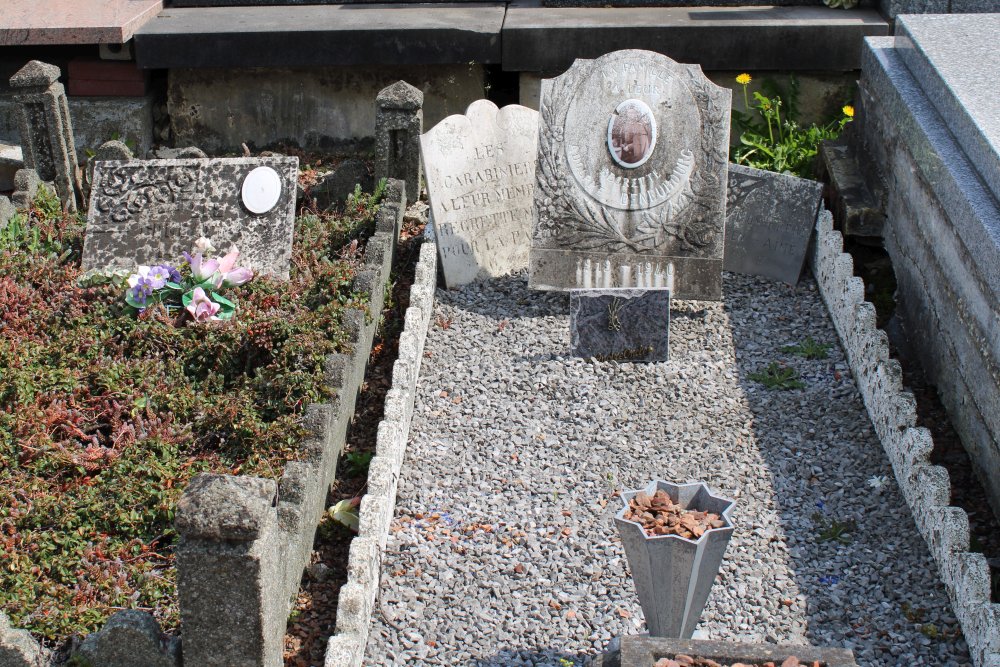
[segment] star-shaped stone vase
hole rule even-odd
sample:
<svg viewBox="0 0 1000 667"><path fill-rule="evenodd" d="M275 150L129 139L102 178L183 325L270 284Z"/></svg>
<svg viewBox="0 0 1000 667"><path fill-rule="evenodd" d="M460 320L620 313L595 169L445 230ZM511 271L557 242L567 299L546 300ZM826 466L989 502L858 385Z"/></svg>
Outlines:
<svg viewBox="0 0 1000 667"><path fill-rule="evenodd" d="M714 495L704 483L675 484L655 479L642 489L624 491L621 495L624 506L615 517L650 635L656 637L691 638L701 615L734 529L729 515L736 501ZM719 515L724 525L717 528L709 528L696 541L676 535L648 536L640 523L623 518L631 499L641 492L651 497L659 490L664 490L673 502L685 509L711 512Z"/></svg>

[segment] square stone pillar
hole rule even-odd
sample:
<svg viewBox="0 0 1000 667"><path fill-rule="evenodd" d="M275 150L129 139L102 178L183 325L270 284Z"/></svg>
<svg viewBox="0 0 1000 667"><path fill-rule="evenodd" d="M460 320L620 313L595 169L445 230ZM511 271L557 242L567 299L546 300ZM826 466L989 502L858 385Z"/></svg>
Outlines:
<svg viewBox="0 0 1000 667"><path fill-rule="evenodd" d="M395 178L406 182L407 205L419 199L421 170L420 159L420 137L423 125L423 93L417 88L403 81L398 81L379 92L376 98L376 118L375 123L376 155L375 178Z"/></svg>
<svg viewBox="0 0 1000 667"><path fill-rule="evenodd" d="M58 194L67 210L77 210L77 197L80 187L72 128L64 86L58 82L60 69L51 65L33 59L10 78L15 100L20 106L19 120L24 163L27 168L34 169L43 181L54 183Z"/></svg>
<svg viewBox="0 0 1000 667"><path fill-rule="evenodd" d="M283 567L276 508L277 485L273 480L202 473L191 481L178 504L175 525L181 537L177 552L178 592L180 602L183 663L200 667L281 667L283 643L289 605L282 592Z"/></svg>

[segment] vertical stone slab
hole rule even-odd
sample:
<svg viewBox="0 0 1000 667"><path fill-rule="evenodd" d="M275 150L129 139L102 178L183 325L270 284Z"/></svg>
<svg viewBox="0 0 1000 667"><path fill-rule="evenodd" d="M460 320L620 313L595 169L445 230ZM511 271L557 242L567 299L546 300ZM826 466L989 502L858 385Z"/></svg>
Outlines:
<svg viewBox="0 0 1000 667"><path fill-rule="evenodd" d="M724 270L773 278L794 286L797 282L805 259L809 241L822 201L822 184L815 181L733 164L729 165L726 217Z"/></svg>
<svg viewBox="0 0 1000 667"><path fill-rule="evenodd" d="M420 160L420 136L423 130L423 92L404 81L398 81L379 92L376 98L376 115L375 124L376 154L375 179L395 178L406 182L407 204L412 203L419 198L421 169Z"/></svg>
<svg viewBox="0 0 1000 667"><path fill-rule="evenodd" d="M563 76L543 81L535 198L535 219L529 262L529 286L540 289L572 289L586 286L641 287L634 279L649 266L653 274L675 273L676 299L720 299L722 270L731 91L709 82L698 65L685 65L648 50L615 51L595 60L577 60Z"/></svg>
<svg viewBox="0 0 1000 667"><path fill-rule="evenodd" d="M450 115L421 137L421 149L437 239L446 285L450 288L471 282L481 275L496 277L527 267L531 226L537 145L538 112L518 105L509 105L500 110L489 100L479 100L469 106L464 115Z"/></svg>
<svg viewBox="0 0 1000 667"><path fill-rule="evenodd" d="M25 166L36 171L43 181L53 182L65 207L72 211L77 209L77 194L80 188L73 132L64 87L59 81L60 69L51 65L33 59L10 78L10 84L15 93L15 100L20 104L19 119Z"/></svg>
<svg viewBox="0 0 1000 667"><path fill-rule="evenodd" d="M282 646L289 604L282 594L282 562L275 504L277 486L275 482L258 478L200 474L192 480L178 504L175 526L181 537L177 553L178 589L181 611L184 664L206 667L279 667L282 663Z"/></svg>

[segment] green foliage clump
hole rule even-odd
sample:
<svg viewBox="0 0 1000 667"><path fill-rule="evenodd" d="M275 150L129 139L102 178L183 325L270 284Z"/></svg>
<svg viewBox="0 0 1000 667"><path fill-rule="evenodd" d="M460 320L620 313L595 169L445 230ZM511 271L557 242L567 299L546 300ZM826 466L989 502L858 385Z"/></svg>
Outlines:
<svg viewBox="0 0 1000 667"><path fill-rule="evenodd" d="M784 346L781 351L812 360L824 359L828 357L828 353L832 345L828 343L820 343L816 341L811 337L807 337L805 340L793 345Z"/></svg>
<svg viewBox="0 0 1000 667"><path fill-rule="evenodd" d="M814 178L815 160L821 141L836 139L847 124L853 120L854 110L850 105L843 106L841 116L823 125L812 124L807 127L800 126L797 120L799 87L797 78L791 77L787 95L773 81L765 80L762 84L763 92L754 92L750 102L747 87L752 78L747 74L742 74L736 79L743 89L743 111L733 109L733 128L741 133L739 143L731 149L731 160L738 164L781 173L787 172L805 178Z"/></svg>
<svg viewBox="0 0 1000 667"><path fill-rule="evenodd" d="M793 368L781 365L776 362L772 362L762 370L748 374L748 378L763 385L769 389L779 389L783 390L798 389L804 388L805 384L799 379L799 373Z"/></svg>
<svg viewBox="0 0 1000 667"><path fill-rule="evenodd" d="M308 403L330 400L333 389L324 383L323 360L327 354L351 351L342 318L346 308L366 308L367 296L352 292L362 244L374 227L375 200L366 196L343 215L308 215L297 219L290 281L261 277L233 289L241 306L233 320L177 325L160 304L138 313L125 304L120 283L79 280L84 221L62 213L57 198L43 192L30 210L19 214L0 233L0 488L0 608L14 624L52 642L96 630L116 608L150 608L166 628L178 627L173 561L173 519L177 500L192 475L206 471L278 477L287 461L297 458L303 433L300 417ZM342 249L345 243L354 245L348 257Z"/></svg>

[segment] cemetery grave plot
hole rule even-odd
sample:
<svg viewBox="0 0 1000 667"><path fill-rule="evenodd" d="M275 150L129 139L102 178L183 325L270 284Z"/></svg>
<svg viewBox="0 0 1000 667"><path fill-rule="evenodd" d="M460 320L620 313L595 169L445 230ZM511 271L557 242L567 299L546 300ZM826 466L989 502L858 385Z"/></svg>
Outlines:
<svg viewBox="0 0 1000 667"><path fill-rule="evenodd" d="M813 280L804 278L796 288L763 279L725 273L721 302L674 301L672 308L670 361L655 363L599 362L569 355L569 296L529 290L523 275L439 291L418 383L416 404L365 662L378 664L579 665L618 636L644 632L641 611L612 519L621 503L616 494L655 479L704 481L717 493L736 499L735 531L699 626L710 638L852 647L859 665L917 664L963 665L972 663L930 555L915 526L864 408ZM800 384L766 381L772 363Z"/></svg>
<svg viewBox="0 0 1000 667"><path fill-rule="evenodd" d="M58 201L43 194L30 212L30 227L16 217L0 234L0 293L5 304L4 335L0 345L0 363L6 370L0 383L5 408L0 413L0 504L3 547L0 570L0 607L15 626L28 629L50 647L65 648L71 636L96 631L117 608L147 609L171 634L177 631L178 619L173 562L177 537L173 525L175 503L194 474L208 472L278 477L287 461L296 460L303 429L298 418L307 404L330 398L322 367L326 354L349 351L339 314L349 307L365 308L366 296L352 290L352 277L363 261L366 241L374 230L375 198L365 195L347 212L327 215L305 214L296 219L289 281L263 276L230 290L240 304L233 321L175 326L165 312L152 307L137 316L125 310L124 286L103 284L80 287L85 226L79 217L60 215Z"/></svg>

